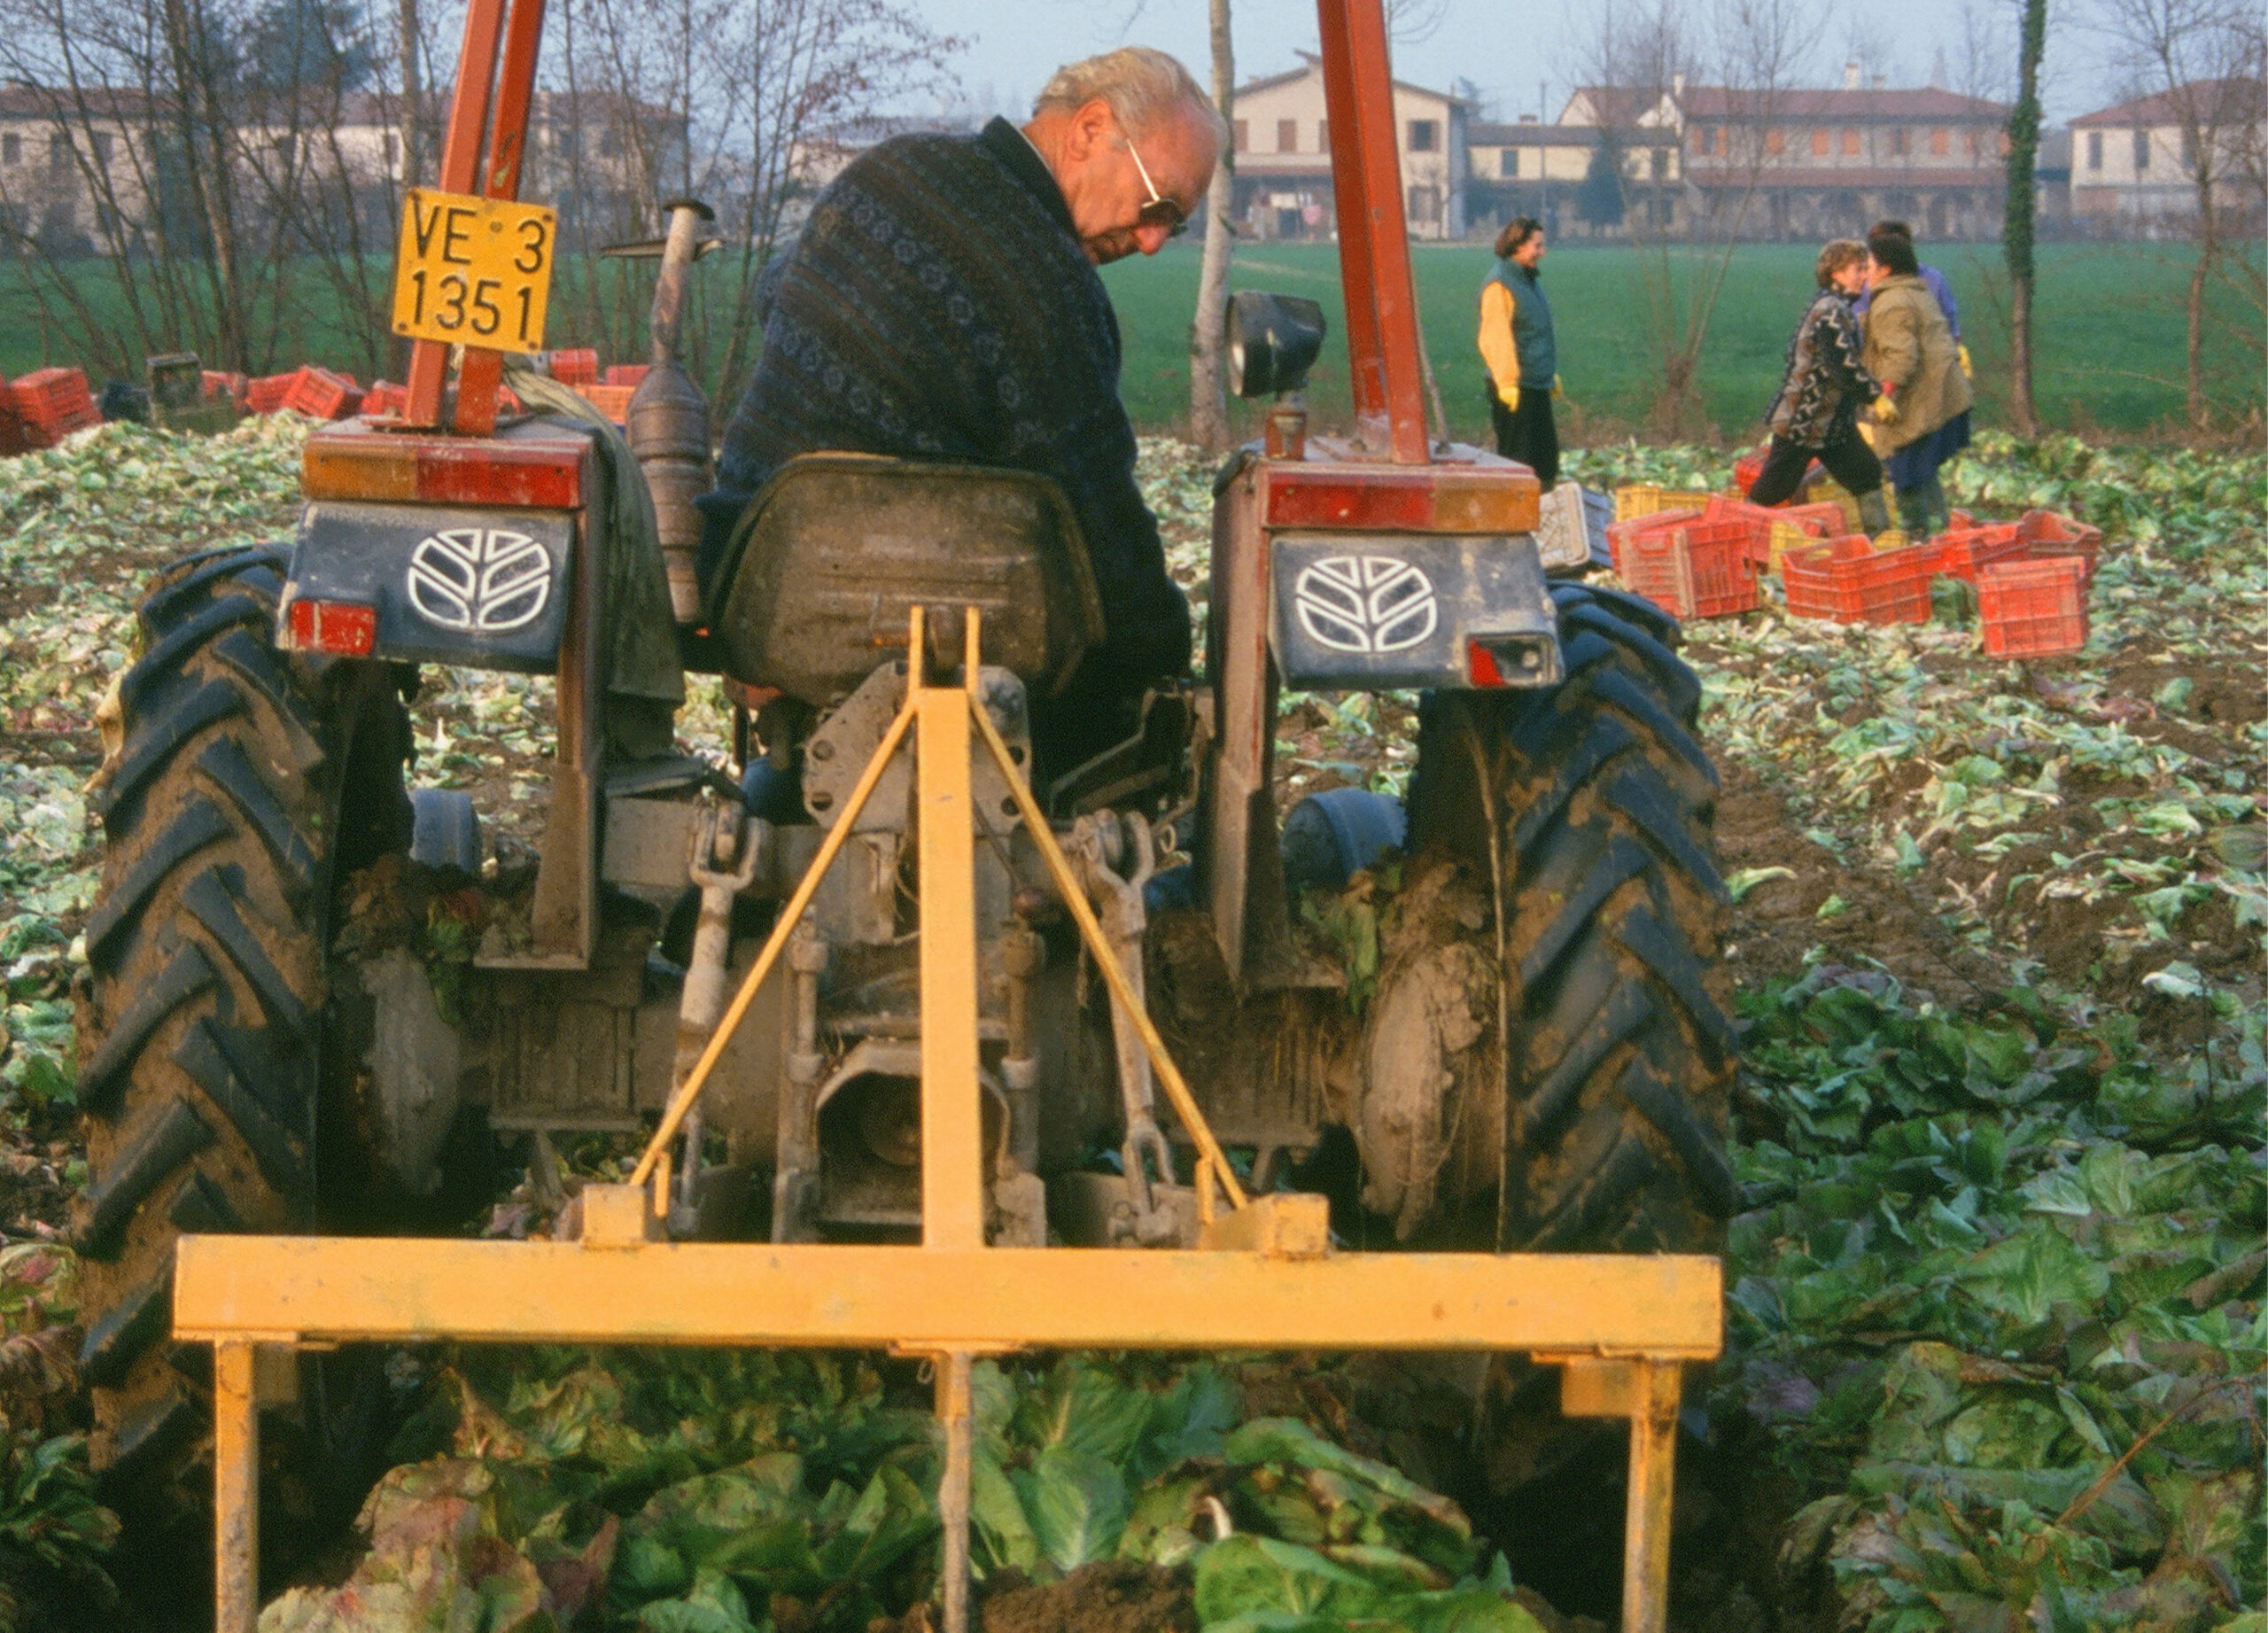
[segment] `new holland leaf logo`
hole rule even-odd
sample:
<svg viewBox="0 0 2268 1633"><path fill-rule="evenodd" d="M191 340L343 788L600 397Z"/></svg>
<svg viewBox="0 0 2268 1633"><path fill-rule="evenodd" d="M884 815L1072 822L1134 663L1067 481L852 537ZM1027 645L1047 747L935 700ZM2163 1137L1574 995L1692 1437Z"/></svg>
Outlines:
<svg viewBox="0 0 2268 1633"><path fill-rule="evenodd" d="M407 587L413 608L428 622L449 631L478 634L505 634L534 622L548 604L554 572L546 548L528 535L507 529L470 527L446 530L426 537L413 550L407 575Z"/></svg>
<svg viewBox="0 0 2268 1633"><path fill-rule="evenodd" d="M1428 579L1419 569L1402 558L1380 556L1340 556L1318 560L1301 571L1293 585L1293 601L1301 626L1319 644L1337 651L1366 655L1396 652L1418 645L1433 634L1438 623L1438 603Z"/></svg>

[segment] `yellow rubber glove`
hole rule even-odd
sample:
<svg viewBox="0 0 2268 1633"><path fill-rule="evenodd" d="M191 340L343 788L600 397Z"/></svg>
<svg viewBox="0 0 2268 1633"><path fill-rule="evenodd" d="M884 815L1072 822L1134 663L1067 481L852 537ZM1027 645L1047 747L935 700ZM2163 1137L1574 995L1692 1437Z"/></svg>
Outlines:
<svg viewBox="0 0 2268 1633"><path fill-rule="evenodd" d="M1564 398L1565 394L1563 376L1555 374L1551 388L1552 394L1556 397L1560 397Z"/></svg>
<svg viewBox="0 0 2268 1633"><path fill-rule="evenodd" d="M1874 401L1871 410L1872 416L1877 423L1887 425L1896 424L1900 416L1900 411L1891 395L1886 393Z"/></svg>
<svg viewBox="0 0 2268 1633"><path fill-rule="evenodd" d="M1966 345L1962 343L1957 343L1957 355L1960 366L1966 378L1974 379L1974 369L1970 354Z"/></svg>
<svg viewBox="0 0 2268 1633"><path fill-rule="evenodd" d="M1520 389L1517 385L1498 387L1497 395L1508 412L1517 412L1519 401Z"/></svg>

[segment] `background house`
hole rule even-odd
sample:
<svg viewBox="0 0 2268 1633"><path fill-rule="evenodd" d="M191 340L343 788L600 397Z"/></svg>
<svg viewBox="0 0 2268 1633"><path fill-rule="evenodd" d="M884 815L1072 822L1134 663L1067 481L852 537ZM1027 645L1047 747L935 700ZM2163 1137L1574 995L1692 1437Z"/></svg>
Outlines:
<svg viewBox="0 0 2268 1633"><path fill-rule="evenodd" d="M2186 232L2198 213L2194 174L2201 144L2213 152L2222 207L2233 212L2237 225L2257 224L2263 213L2263 148L2268 142L2268 89L2251 78L2197 81L2085 114L2072 121L2070 171L2070 208L2074 221L2097 232Z"/></svg>
<svg viewBox="0 0 2268 1633"><path fill-rule="evenodd" d="M1330 136L1320 58L1303 52L1301 68L1249 82L1236 91L1231 107L1236 177L1231 206L1239 234L1258 239L1327 238L1337 230L1330 158ZM1461 238L1467 235L1468 121L1472 105L1462 97L1397 82L1394 85L1394 118L1406 215L1410 237L1420 239Z"/></svg>

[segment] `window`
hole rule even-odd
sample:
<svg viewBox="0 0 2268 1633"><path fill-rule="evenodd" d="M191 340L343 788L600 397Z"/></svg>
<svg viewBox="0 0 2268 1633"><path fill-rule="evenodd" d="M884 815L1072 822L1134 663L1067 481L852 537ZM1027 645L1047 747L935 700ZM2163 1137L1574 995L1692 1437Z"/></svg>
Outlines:
<svg viewBox="0 0 2268 1633"><path fill-rule="evenodd" d="M1233 121L1232 133L1232 144L1235 152L1244 152L1250 151L1249 123L1247 120L1239 119Z"/></svg>
<svg viewBox="0 0 2268 1633"><path fill-rule="evenodd" d="M1668 173L1667 149L1657 147L1651 152L1650 175L1651 180L1658 183L1666 180Z"/></svg>
<svg viewBox="0 0 2268 1633"><path fill-rule="evenodd" d="M1298 152L1297 121L1285 118L1277 121L1277 152Z"/></svg>
<svg viewBox="0 0 2268 1633"><path fill-rule="evenodd" d="M1520 174L1518 149L1511 148L1500 149L1500 178L1517 179Z"/></svg>
<svg viewBox="0 0 2268 1633"><path fill-rule="evenodd" d="M1408 150L1412 152L1430 152L1437 151L1439 137L1439 123L1432 120L1412 120L1408 122Z"/></svg>
<svg viewBox="0 0 2268 1633"><path fill-rule="evenodd" d="M2133 167L2138 173L2148 170L2150 161L2150 142L2148 131L2145 128L2138 128L2132 133Z"/></svg>
<svg viewBox="0 0 2268 1633"><path fill-rule="evenodd" d="M67 135L58 133L50 136L49 147L49 162L51 172L59 175L67 174L73 167L74 152Z"/></svg>
<svg viewBox="0 0 2268 1633"><path fill-rule="evenodd" d="M1421 185L1410 188L1407 203L1408 219L1412 225L1434 226L1441 219L1441 198L1439 190L1430 185Z"/></svg>
<svg viewBox="0 0 2268 1633"><path fill-rule="evenodd" d="M1905 127L1895 127L1890 132L1891 155L1901 159L1908 154L1908 132Z"/></svg>
<svg viewBox="0 0 2268 1633"><path fill-rule="evenodd" d="M1772 128L1766 130L1764 145L1766 153L1772 156L1781 156L1785 151L1785 131L1778 128Z"/></svg>
<svg viewBox="0 0 2268 1633"><path fill-rule="evenodd" d="M1327 154L1330 151L1329 121L1325 119L1317 121L1317 148L1318 152Z"/></svg>
<svg viewBox="0 0 2268 1633"><path fill-rule="evenodd" d="M2102 167L2103 148L2103 136L2100 129L2087 133L2086 167L2092 172L2100 172Z"/></svg>
<svg viewBox="0 0 2268 1633"><path fill-rule="evenodd" d="M1845 128L1841 131L1840 143L1840 153L1845 157L1857 157L1860 151L1860 134L1856 128Z"/></svg>
<svg viewBox="0 0 2268 1633"><path fill-rule="evenodd" d="M2182 164L2184 168L2194 173L2196 168L2198 150L2197 138L2194 130L2185 129L2181 136Z"/></svg>
<svg viewBox="0 0 2268 1633"><path fill-rule="evenodd" d="M1943 157L1948 155L1950 149L1950 138L1948 129L1940 127L1932 128L1930 135L1930 151L1932 156Z"/></svg>
<svg viewBox="0 0 2268 1633"><path fill-rule="evenodd" d="M1696 125L1689 131L1689 145L1692 152L1697 155L1706 155L1710 151L1710 135L1707 128Z"/></svg>
<svg viewBox="0 0 2268 1633"><path fill-rule="evenodd" d="M613 159L620 157L623 150L622 133L617 128L610 127L601 132L597 149L598 156L602 159Z"/></svg>
<svg viewBox="0 0 2268 1633"><path fill-rule="evenodd" d="M92 152L97 163L106 165L112 155L113 141L113 134L109 132L96 132L91 135Z"/></svg>
<svg viewBox="0 0 2268 1633"><path fill-rule="evenodd" d="M1811 136L1811 152L1814 157L1821 158L1828 157L1829 151L1829 134L1824 128L1814 130Z"/></svg>
<svg viewBox="0 0 2268 1633"><path fill-rule="evenodd" d="M11 133L0 137L0 163L13 166L20 163L22 155L22 140L19 135Z"/></svg>

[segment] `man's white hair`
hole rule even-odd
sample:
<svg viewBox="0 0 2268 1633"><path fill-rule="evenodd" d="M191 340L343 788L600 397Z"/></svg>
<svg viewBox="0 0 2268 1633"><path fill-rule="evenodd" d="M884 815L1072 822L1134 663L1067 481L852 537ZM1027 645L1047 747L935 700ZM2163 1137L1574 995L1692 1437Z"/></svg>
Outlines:
<svg viewBox="0 0 2268 1633"><path fill-rule="evenodd" d="M1146 47L1127 46L1059 68L1035 100L1033 113L1072 113L1099 97L1107 104L1122 128L1130 135L1146 132L1187 108L1212 134L1216 153L1226 148L1227 125L1209 98L1181 63L1167 53Z"/></svg>

